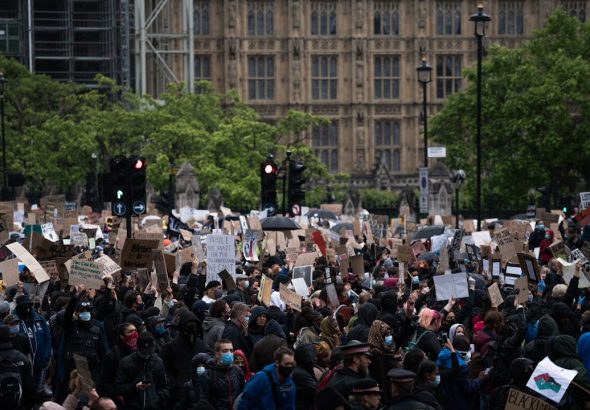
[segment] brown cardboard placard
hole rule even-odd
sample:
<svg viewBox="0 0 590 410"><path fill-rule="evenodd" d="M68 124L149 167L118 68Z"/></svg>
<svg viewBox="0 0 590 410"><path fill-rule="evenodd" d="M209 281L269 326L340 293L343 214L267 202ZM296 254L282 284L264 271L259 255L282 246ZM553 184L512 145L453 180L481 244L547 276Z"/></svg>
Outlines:
<svg viewBox="0 0 590 410"><path fill-rule="evenodd" d="M444 274L447 269L449 269L449 260L448 247L447 245L443 245L440 250L439 262L436 270L436 274Z"/></svg>
<svg viewBox="0 0 590 410"><path fill-rule="evenodd" d="M54 260L50 260L46 261L41 261L39 262L43 267L47 273L50 277L54 275L59 277L59 274L57 266L57 262Z"/></svg>
<svg viewBox="0 0 590 410"><path fill-rule="evenodd" d="M495 282L490 286L488 288L488 294L493 306L499 307L504 301L503 299L497 283Z"/></svg>
<svg viewBox="0 0 590 410"><path fill-rule="evenodd" d="M121 266L125 268L147 268L149 271L152 267L153 259L152 250L158 248L159 241L155 240L133 239L126 239L122 252L121 259Z"/></svg>
<svg viewBox="0 0 590 410"><path fill-rule="evenodd" d="M72 262L69 274L69 285L83 285L87 288L94 289L99 289L104 283L102 279L102 267L100 264L93 261L82 260L75 258L71 260Z"/></svg>
<svg viewBox="0 0 590 410"><path fill-rule="evenodd" d="M505 228L494 232L493 239L497 244L503 257L510 259L517 256L517 252L514 244L514 240L508 229Z"/></svg>
<svg viewBox="0 0 590 410"><path fill-rule="evenodd" d="M167 289L168 289L169 285L169 278L163 252L158 249L152 249L152 255L156 272L158 284L159 291L162 292Z"/></svg>
<svg viewBox="0 0 590 410"><path fill-rule="evenodd" d="M298 267L299 266L307 266L314 265L317 255L316 253L303 253L298 255L297 259L294 266Z"/></svg>
<svg viewBox="0 0 590 410"><path fill-rule="evenodd" d="M92 377L86 357L78 354L74 354L73 356L78 376L80 380L81 389L86 395L90 394L91 390L95 388L95 384Z"/></svg>
<svg viewBox="0 0 590 410"><path fill-rule="evenodd" d="M272 292L272 279L266 276L267 275L262 275L259 287L258 300L265 305L268 306L270 305L270 300Z"/></svg>
<svg viewBox="0 0 590 410"><path fill-rule="evenodd" d="M285 250L286 257L286 261L292 262L296 262L299 252L298 253L298 248L292 247L287 247Z"/></svg>
<svg viewBox="0 0 590 410"><path fill-rule="evenodd" d="M176 254L174 253L163 252L163 255L166 266L167 272L174 272L176 268Z"/></svg>
<svg viewBox="0 0 590 410"><path fill-rule="evenodd" d="M401 261L408 264L412 263L416 260L415 259L414 253L411 247L406 245L400 245L402 246L398 246L397 253L397 258Z"/></svg>
<svg viewBox="0 0 590 410"><path fill-rule="evenodd" d="M515 282L514 289L516 293L516 299L519 304L521 304L525 303L528 299L528 281L527 276L522 276L522 277L516 280Z"/></svg>
<svg viewBox="0 0 590 410"><path fill-rule="evenodd" d="M247 217L248 226L253 230L262 230L262 226L259 217L255 215L253 215Z"/></svg>
<svg viewBox="0 0 590 410"><path fill-rule="evenodd" d="M0 262L0 269L2 272L2 280L5 287L8 287L13 285L17 285L19 281L19 276L18 261L17 257Z"/></svg>
<svg viewBox="0 0 590 410"><path fill-rule="evenodd" d="M535 397L531 395L525 393L516 389L511 388L508 393L506 403L504 410L529 410L533 409L538 410L557 410L556 408L548 403L547 400L541 397Z"/></svg>
<svg viewBox="0 0 590 410"><path fill-rule="evenodd" d="M219 276L225 283L227 290L232 290L236 288L236 284L235 281L231 275L228 271L224 269L220 273L219 271Z"/></svg>
<svg viewBox="0 0 590 410"><path fill-rule="evenodd" d="M350 264L352 267L352 271L361 279L365 278L364 277L364 259L362 255L357 255L350 257L349 262L350 260Z"/></svg>
<svg viewBox="0 0 590 410"><path fill-rule="evenodd" d="M568 254L567 254L564 242L560 240L558 240L550 245L549 248L555 258L562 257L564 257L564 259L567 259Z"/></svg>
<svg viewBox="0 0 590 410"><path fill-rule="evenodd" d="M297 311L301 312L302 297L295 292L291 290L285 284L280 284L280 290L279 288L280 296L281 300L288 306Z"/></svg>

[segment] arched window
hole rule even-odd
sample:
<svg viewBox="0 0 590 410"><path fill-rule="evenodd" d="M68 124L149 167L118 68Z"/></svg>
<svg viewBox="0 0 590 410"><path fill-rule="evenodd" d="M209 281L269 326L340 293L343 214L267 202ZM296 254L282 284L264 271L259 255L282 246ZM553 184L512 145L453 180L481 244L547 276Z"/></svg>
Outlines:
<svg viewBox="0 0 590 410"><path fill-rule="evenodd" d="M524 10L521 9L517 10L516 21L516 34L524 34L524 20L523 11Z"/></svg>
<svg viewBox="0 0 590 410"><path fill-rule="evenodd" d="M392 19L391 26L391 30L392 34L399 35L399 12L397 11L393 11L391 21Z"/></svg>
<svg viewBox="0 0 590 410"><path fill-rule="evenodd" d="M456 10L455 13L455 34L457 35L461 34L461 14L460 10Z"/></svg>
<svg viewBox="0 0 590 410"><path fill-rule="evenodd" d="M507 26L507 34L514 34L515 32L515 17L513 9L508 11Z"/></svg>
<svg viewBox="0 0 590 410"><path fill-rule="evenodd" d="M247 15L247 19L248 35L252 36L255 35L255 21L254 12L253 10L249 10Z"/></svg>
<svg viewBox="0 0 590 410"><path fill-rule="evenodd" d="M506 33L506 29L505 12L502 8L499 12L498 29L498 34L504 34Z"/></svg>
<svg viewBox="0 0 590 410"><path fill-rule="evenodd" d="M325 10L321 12L320 21L320 34L322 35L326 35L328 31L328 16L326 11Z"/></svg>
<svg viewBox="0 0 590 410"><path fill-rule="evenodd" d="M197 10L195 10L194 15L193 22L194 20L194 33L197 34L201 34L201 16L199 11Z"/></svg>
<svg viewBox="0 0 590 410"><path fill-rule="evenodd" d="M453 19L452 14L450 10L447 10L445 14L445 34L448 35L452 34L452 27Z"/></svg>
<svg viewBox="0 0 590 410"><path fill-rule="evenodd" d="M443 12L439 10L436 14L436 34L439 35L443 35L444 33L444 16Z"/></svg>
<svg viewBox="0 0 590 410"><path fill-rule="evenodd" d="M329 34L332 35L336 35L337 25L336 15L335 11L331 11L329 16L330 18L330 30Z"/></svg>
<svg viewBox="0 0 590 410"><path fill-rule="evenodd" d="M374 13L374 34L377 35L381 34L381 14L377 9Z"/></svg>
<svg viewBox="0 0 590 410"><path fill-rule="evenodd" d="M257 35L264 35L264 13L262 10L258 10L257 15Z"/></svg>
<svg viewBox="0 0 590 410"><path fill-rule="evenodd" d="M270 8L267 10L266 17L266 34L269 35L273 34L274 27L273 22L273 12Z"/></svg>
<svg viewBox="0 0 590 410"><path fill-rule="evenodd" d="M389 12L385 11L383 14L383 27L382 34L386 35L390 34L390 19Z"/></svg>

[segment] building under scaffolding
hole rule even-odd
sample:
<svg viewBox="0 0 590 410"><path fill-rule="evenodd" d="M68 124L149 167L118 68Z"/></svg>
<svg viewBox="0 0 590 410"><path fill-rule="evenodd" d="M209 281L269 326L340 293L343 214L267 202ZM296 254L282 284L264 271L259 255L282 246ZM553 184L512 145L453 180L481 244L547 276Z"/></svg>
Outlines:
<svg viewBox="0 0 590 410"><path fill-rule="evenodd" d="M93 84L97 73L113 78L119 83L130 85L132 68L130 58L130 29L133 23L130 19L129 0L0 0L0 52L8 56L16 58L33 72L48 75L57 80L74 82L84 84Z"/></svg>

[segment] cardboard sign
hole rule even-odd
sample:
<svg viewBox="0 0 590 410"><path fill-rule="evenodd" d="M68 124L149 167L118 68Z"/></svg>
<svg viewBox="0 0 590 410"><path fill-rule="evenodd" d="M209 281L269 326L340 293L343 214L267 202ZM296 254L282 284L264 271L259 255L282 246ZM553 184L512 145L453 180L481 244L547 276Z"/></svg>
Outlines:
<svg viewBox="0 0 590 410"><path fill-rule="evenodd" d="M437 275L433 277L435 288L437 301L449 300L451 298L457 299L469 297L469 292L467 278L467 273L455 273L457 274L445 275Z"/></svg>
<svg viewBox="0 0 590 410"><path fill-rule="evenodd" d="M309 294L309 292L308 287L303 277L300 277L292 279L292 283L296 293L301 296L306 298Z"/></svg>
<svg viewBox="0 0 590 410"><path fill-rule="evenodd" d="M260 220L258 216L254 215L247 217L248 226L253 230L262 230L262 228Z"/></svg>
<svg viewBox="0 0 590 410"><path fill-rule="evenodd" d="M77 255L75 255L70 259L64 263L64 265L68 273L71 271L71 267L74 259L86 261L91 261L93 260L92 255L88 250Z"/></svg>
<svg viewBox="0 0 590 410"><path fill-rule="evenodd" d="M262 232L253 230L246 230L243 235L242 252L246 260L252 262L258 262L258 248L257 244Z"/></svg>
<svg viewBox="0 0 590 410"><path fill-rule="evenodd" d="M121 265L125 268L129 268L133 269L140 268L145 268L151 271L153 260L152 249L157 249L158 247L159 241L155 240L135 239L126 239L121 256Z"/></svg>
<svg viewBox="0 0 590 410"><path fill-rule="evenodd" d="M436 270L436 274L443 274L448 268L449 270L449 258L448 247L446 246L442 246L440 250L439 262Z"/></svg>
<svg viewBox="0 0 590 410"><path fill-rule="evenodd" d="M298 267L294 267L293 270L293 279L302 278L303 278L308 288L312 285L312 280L313 266L300 266Z"/></svg>
<svg viewBox="0 0 590 410"><path fill-rule="evenodd" d="M541 270L537 260L534 256L524 253L518 253L518 257L519 263L523 273L527 276L529 280L536 283L540 280L540 276Z"/></svg>
<svg viewBox="0 0 590 410"><path fill-rule="evenodd" d="M319 249L323 256L327 255L326 254L326 244L323 237L321 232L319 231L314 231L312 234L313 242L318 245Z"/></svg>
<svg viewBox="0 0 590 410"><path fill-rule="evenodd" d="M314 265L317 255L316 253L301 253L303 254L299 254L295 263L295 267L302 266L307 266Z"/></svg>
<svg viewBox="0 0 590 410"><path fill-rule="evenodd" d="M234 279L231 275L227 270L222 270L224 271L219 272L219 275L225 284L225 288L228 290L232 290L236 288L236 284Z"/></svg>
<svg viewBox="0 0 590 410"><path fill-rule="evenodd" d="M327 295L331 306L334 308L338 307L340 303L339 302L338 296L335 287L334 283L330 283L326 285L326 287Z"/></svg>
<svg viewBox="0 0 590 410"><path fill-rule="evenodd" d="M493 306L499 307L504 301L497 283L494 282L491 286L489 286L487 290L488 290L489 297Z"/></svg>
<svg viewBox="0 0 590 410"><path fill-rule="evenodd" d="M43 268L44 268L48 275L53 276L59 276L58 268L57 266L57 262L54 260L51 260L47 261L41 261L39 262Z"/></svg>
<svg viewBox="0 0 590 410"><path fill-rule="evenodd" d="M522 276L522 277L516 280L514 286L517 302L520 304L527 302L528 298L528 280L526 276Z"/></svg>
<svg viewBox="0 0 590 410"><path fill-rule="evenodd" d="M576 262L572 262L570 263L566 261L559 257L558 260L562 266L563 278L565 283L569 285L569 283L574 275L576 268ZM581 273L580 271L578 288L590 288L590 278L583 274L583 268Z"/></svg>
<svg viewBox="0 0 590 410"><path fill-rule="evenodd" d="M517 256L517 252L515 247L513 238L509 230L505 228L494 232L494 239L500 249L501 254L505 257L509 259Z"/></svg>
<svg viewBox="0 0 590 410"><path fill-rule="evenodd" d="M410 247L406 245L400 245L402 246L398 246L398 252L397 259L401 261L408 264L413 263L415 260L414 253L411 247Z"/></svg>
<svg viewBox="0 0 590 410"><path fill-rule="evenodd" d="M580 248L580 252L586 257L586 259L590 260L590 244L588 241L584 241L584 242Z"/></svg>
<svg viewBox="0 0 590 410"><path fill-rule="evenodd" d="M69 277L69 285L83 285L87 288L95 289L99 289L104 283L102 279L102 267L98 262L82 260L75 258L72 261Z"/></svg>
<svg viewBox="0 0 590 410"><path fill-rule="evenodd" d="M301 312L302 296L291 290L284 284L280 284L280 290L279 288L280 296L281 300L288 306L297 311Z"/></svg>
<svg viewBox="0 0 590 410"><path fill-rule="evenodd" d="M363 279L364 277L364 259L362 255L356 255L350 258L350 264L352 268L353 273L355 273L359 278Z"/></svg>
<svg viewBox="0 0 590 410"><path fill-rule="evenodd" d="M73 233L70 235L71 243L73 246L86 247L88 246L88 237L86 233L80 232L78 233Z"/></svg>
<svg viewBox="0 0 590 410"><path fill-rule="evenodd" d="M219 272L226 270L235 278L235 262L236 252L234 236L216 234L216 235L207 235L207 282L214 280L220 281Z"/></svg>
<svg viewBox="0 0 590 410"><path fill-rule="evenodd" d="M42 233L44 237L52 242L56 242L60 239L56 232L54 226L52 222L48 222L50 223L43 224L41 225Z"/></svg>
<svg viewBox="0 0 590 410"><path fill-rule="evenodd" d="M271 305L270 304L270 300L272 292L272 279L266 276L267 275L262 275L260 284L259 289L258 298L257 296L258 301L262 303L267 306Z"/></svg>
<svg viewBox="0 0 590 410"><path fill-rule="evenodd" d="M557 410L557 408L551 405L544 400L525 393L515 389L510 389L508 393L506 404L504 410L531 410L533 409L538 410Z"/></svg>
<svg viewBox="0 0 590 410"><path fill-rule="evenodd" d="M516 280L522 277L523 271L519 264L508 263L506 266L506 271L504 275L504 286L510 286L514 287Z"/></svg>
<svg viewBox="0 0 590 410"><path fill-rule="evenodd" d="M18 261L17 257L12 259L6 260L0 263L0 269L2 272L2 281L5 287L8 287L13 285L17 285L19 281L19 276Z"/></svg>
<svg viewBox="0 0 590 410"><path fill-rule="evenodd" d="M38 283L40 284L50 279L49 275L45 271L39 263L23 246L16 242L5 245L9 250L24 263L34 276Z"/></svg>
<svg viewBox="0 0 590 410"><path fill-rule="evenodd" d="M78 375L80 379L81 386L81 390L87 395L89 395L90 391L95 388L95 384L94 384L86 357L78 354L73 354L75 364Z"/></svg>
<svg viewBox="0 0 590 410"><path fill-rule="evenodd" d="M565 249L565 245L563 241L559 240L550 245L549 248L555 258L564 257L568 258L567 257L568 255Z"/></svg>
<svg viewBox="0 0 590 410"><path fill-rule="evenodd" d="M200 235L193 235L191 239L191 243L196 257L199 261L204 261L206 258L201 242Z"/></svg>
<svg viewBox="0 0 590 410"><path fill-rule="evenodd" d="M162 251L157 249L152 249L152 255L156 272L157 279L160 292L166 290L169 286L169 279L165 261L164 256Z"/></svg>

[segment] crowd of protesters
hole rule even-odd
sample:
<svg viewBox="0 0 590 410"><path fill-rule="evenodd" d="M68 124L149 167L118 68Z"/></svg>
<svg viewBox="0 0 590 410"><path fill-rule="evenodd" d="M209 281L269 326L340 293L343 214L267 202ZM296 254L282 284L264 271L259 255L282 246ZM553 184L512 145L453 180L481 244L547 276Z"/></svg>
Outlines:
<svg viewBox="0 0 590 410"><path fill-rule="evenodd" d="M578 371L560 402L550 404L561 409L575 410L590 409L590 288L578 287L586 267L578 262L573 277L566 284L560 263L546 251L554 238L539 220L528 238L530 250L540 246L539 260L543 267L542 280L531 284L527 301L518 303L513 287L499 283L504 302L495 307L486 289L494 281L477 260L458 260L450 255L449 270L468 273L469 297L438 302L433 279L437 269L438 257L401 265L390 249L374 244L355 251L363 256L365 276L340 272L337 261L320 255L315 261L309 294L297 312L281 301L279 287L290 284L293 267L283 252L261 251L260 263L236 263L235 288L228 290L225 282L207 279L207 261L195 259L182 265L168 288L158 293L155 284L142 287L134 274L123 270L117 279L106 278L100 290L68 285L54 275L42 301L27 294L26 284L35 280L25 267L18 284L4 289L0 310L0 409L214 409L219 410L290 409L420 409L487 410L504 409L510 388L547 400L526 385L534 369L546 356L559 367ZM579 229L572 220L563 236L568 247L573 250L590 241L590 225ZM258 298L262 274L271 279L273 291L268 307ZM96 258L113 246L100 240L92 254ZM189 240L166 238L166 245L176 243L179 248L192 246ZM80 374L79 357L87 363L87 375ZM328 290L332 283L338 304ZM359 235L358 243L368 242ZM425 252L431 244L425 240Z"/></svg>

